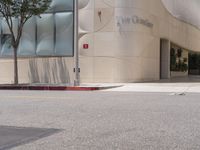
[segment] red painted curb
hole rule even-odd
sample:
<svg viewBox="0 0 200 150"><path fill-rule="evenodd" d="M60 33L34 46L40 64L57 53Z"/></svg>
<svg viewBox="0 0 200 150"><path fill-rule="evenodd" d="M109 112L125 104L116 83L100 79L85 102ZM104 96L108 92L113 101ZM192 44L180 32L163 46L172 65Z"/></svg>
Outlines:
<svg viewBox="0 0 200 150"><path fill-rule="evenodd" d="M72 87L68 86L13 86L9 85L11 86L0 86L0 90L51 90L49 91L53 90L52 91L54 90L57 91L55 90L60 91L93 91L102 89L103 88L95 87L74 87L70 86Z"/></svg>

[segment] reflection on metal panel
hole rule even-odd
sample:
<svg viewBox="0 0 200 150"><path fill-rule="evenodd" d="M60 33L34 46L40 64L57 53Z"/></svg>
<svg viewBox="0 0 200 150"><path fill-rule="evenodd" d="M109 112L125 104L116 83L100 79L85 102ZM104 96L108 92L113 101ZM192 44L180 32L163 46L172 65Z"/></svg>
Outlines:
<svg viewBox="0 0 200 150"><path fill-rule="evenodd" d="M70 56L73 55L73 22L73 14L71 13L58 13L55 15L56 25L56 40L55 51L56 55L66 55Z"/></svg>
<svg viewBox="0 0 200 150"><path fill-rule="evenodd" d="M29 55L33 55L33 56L35 55L36 39L36 17L32 17L32 18L28 20L28 23L27 21L24 27L22 36L18 50L18 55L24 56Z"/></svg>
<svg viewBox="0 0 200 150"><path fill-rule="evenodd" d="M1 55L10 56L13 54L13 49L11 45L11 34L2 34L1 37L1 43L2 47L1 50Z"/></svg>
<svg viewBox="0 0 200 150"><path fill-rule="evenodd" d="M53 55L54 53L54 21L53 14L44 14L40 16L42 17L41 18L37 17L37 49L36 51L37 55L45 55L43 56Z"/></svg>
<svg viewBox="0 0 200 150"><path fill-rule="evenodd" d="M50 11L58 12L61 11L68 11L73 10L73 0L53 0L50 6Z"/></svg>
<svg viewBox="0 0 200 150"><path fill-rule="evenodd" d="M8 25L7 25L5 20L3 18L2 22L1 26L2 25L1 41L1 55L8 56L14 55L13 54L13 49L11 45L11 39L12 39ZM14 31L15 35L17 31L17 27L18 23L17 19L13 18L14 27Z"/></svg>

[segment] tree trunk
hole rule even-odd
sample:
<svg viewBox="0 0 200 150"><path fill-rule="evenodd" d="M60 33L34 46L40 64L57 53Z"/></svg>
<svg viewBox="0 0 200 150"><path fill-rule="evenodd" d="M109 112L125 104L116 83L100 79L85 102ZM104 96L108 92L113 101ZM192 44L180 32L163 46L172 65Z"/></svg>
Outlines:
<svg viewBox="0 0 200 150"><path fill-rule="evenodd" d="M17 49L18 48L14 47L14 84L17 85L18 83L18 67L17 54Z"/></svg>

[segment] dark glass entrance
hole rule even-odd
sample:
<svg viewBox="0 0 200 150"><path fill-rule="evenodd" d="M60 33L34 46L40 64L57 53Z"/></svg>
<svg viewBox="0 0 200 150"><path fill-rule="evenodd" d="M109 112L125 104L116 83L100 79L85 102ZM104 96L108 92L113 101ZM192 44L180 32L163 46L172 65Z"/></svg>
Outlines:
<svg viewBox="0 0 200 150"><path fill-rule="evenodd" d="M189 75L200 75L200 53L196 53L190 52L189 55Z"/></svg>

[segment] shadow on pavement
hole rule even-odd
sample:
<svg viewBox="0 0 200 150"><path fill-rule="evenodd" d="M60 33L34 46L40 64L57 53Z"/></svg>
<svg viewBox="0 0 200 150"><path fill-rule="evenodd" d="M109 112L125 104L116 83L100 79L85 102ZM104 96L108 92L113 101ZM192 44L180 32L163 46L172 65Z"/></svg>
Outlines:
<svg viewBox="0 0 200 150"><path fill-rule="evenodd" d="M18 127L4 126L0 126L0 150L5 150L10 149L17 146L32 142L37 140L51 135L59 132L63 130L58 129L54 129L38 128L30 128Z"/></svg>

